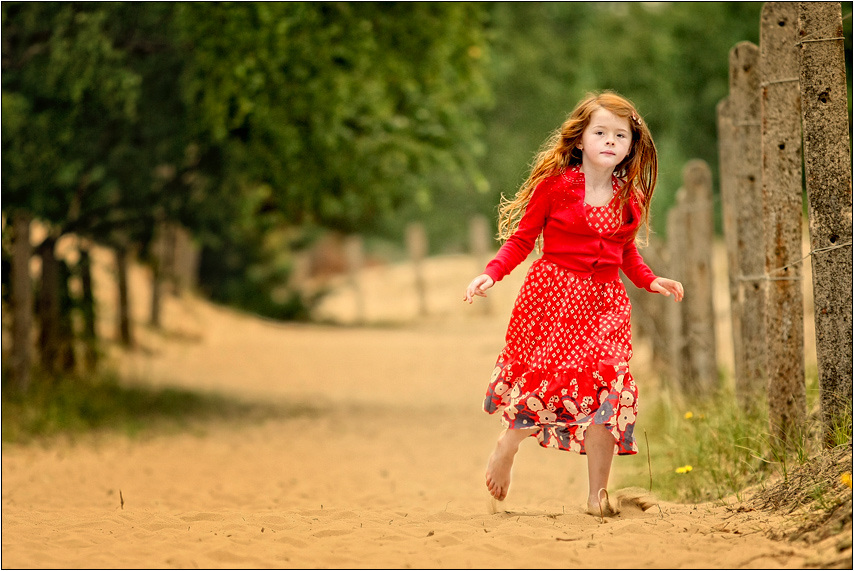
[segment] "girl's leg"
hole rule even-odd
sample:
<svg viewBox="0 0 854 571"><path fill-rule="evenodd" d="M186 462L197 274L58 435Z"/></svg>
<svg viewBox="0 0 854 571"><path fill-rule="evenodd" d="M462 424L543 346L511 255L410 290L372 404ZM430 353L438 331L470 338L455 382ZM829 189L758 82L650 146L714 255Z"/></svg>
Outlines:
<svg viewBox="0 0 854 571"><path fill-rule="evenodd" d="M615 439L604 425L590 424L585 433L584 442L588 463L589 493L587 503L589 512L598 515L599 511L599 500L603 501L602 506L605 515L609 513L604 495L600 498L599 491L607 488L614 451Z"/></svg>
<svg viewBox="0 0 854 571"><path fill-rule="evenodd" d="M489 459L486 474L486 484L492 496L498 500L504 500L510 487L511 471L514 458L520 444L524 439L534 433L537 429L506 429L501 434Z"/></svg>

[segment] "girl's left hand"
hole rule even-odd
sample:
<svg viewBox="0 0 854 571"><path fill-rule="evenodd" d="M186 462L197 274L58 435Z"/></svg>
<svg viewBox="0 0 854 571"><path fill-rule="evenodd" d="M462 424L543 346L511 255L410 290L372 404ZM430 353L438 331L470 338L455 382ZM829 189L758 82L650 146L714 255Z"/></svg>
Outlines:
<svg viewBox="0 0 854 571"><path fill-rule="evenodd" d="M651 290L666 296L673 294L675 301L682 301L684 294L683 286L680 282L666 278L661 277L657 277L650 286Z"/></svg>

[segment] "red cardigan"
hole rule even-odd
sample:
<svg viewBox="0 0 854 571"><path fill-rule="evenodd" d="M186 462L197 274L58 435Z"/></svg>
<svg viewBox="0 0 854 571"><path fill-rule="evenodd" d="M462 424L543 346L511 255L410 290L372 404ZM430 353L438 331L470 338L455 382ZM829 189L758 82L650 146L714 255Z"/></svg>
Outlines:
<svg viewBox="0 0 854 571"><path fill-rule="evenodd" d="M584 201L585 185L584 175L578 167L571 167L563 173L546 178L534 190L517 230L505 243L494 258L486 267L485 273L497 282L507 275L530 254L539 235L543 234L543 257L581 277L592 276L595 281L604 282L619 279L618 268L638 287L651 291L650 286L656 277L641 257L634 242L635 232L640 222L640 210L633 197L623 214L623 225L615 232L601 234L587 224Z"/></svg>

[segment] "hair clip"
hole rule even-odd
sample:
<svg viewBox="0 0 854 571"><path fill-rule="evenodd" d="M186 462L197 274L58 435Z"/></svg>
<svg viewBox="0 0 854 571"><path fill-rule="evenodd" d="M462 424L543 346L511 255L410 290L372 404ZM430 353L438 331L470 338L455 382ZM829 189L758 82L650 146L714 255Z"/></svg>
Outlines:
<svg viewBox="0 0 854 571"><path fill-rule="evenodd" d="M639 117L636 113L632 112L631 117L634 122L639 126L641 125L641 121Z"/></svg>

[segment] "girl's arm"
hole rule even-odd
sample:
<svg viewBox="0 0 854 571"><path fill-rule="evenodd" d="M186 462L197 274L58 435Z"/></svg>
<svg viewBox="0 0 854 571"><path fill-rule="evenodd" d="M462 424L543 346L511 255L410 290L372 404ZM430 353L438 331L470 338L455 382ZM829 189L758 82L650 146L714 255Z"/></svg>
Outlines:
<svg viewBox="0 0 854 571"><path fill-rule="evenodd" d="M624 248L622 270L631 281L638 287L654 293L659 293L669 297L672 293L676 301L681 301L684 295L682 283L663 277L657 277L646 264L638 251L634 241L629 241Z"/></svg>
<svg viewBox="0 0 854 571"><path fill-rule="evenodd" d="M517 229L499 250L495 257L487 266L484 273L491 278L493 282L497 282L507 275L527 257L532 251L549 215L550 206L549 191L554 182L555 177L551 177L544 180L537 186L532 195Z"/></svg>
<svg viewBox="0 0 854 571"><path fill-rule="evenodd" d="M656 276L644 261L637 249L634 240L629 240L624 247L621 268L624 273L636 287L652 292L651 286L656 278Z"/></svg>

